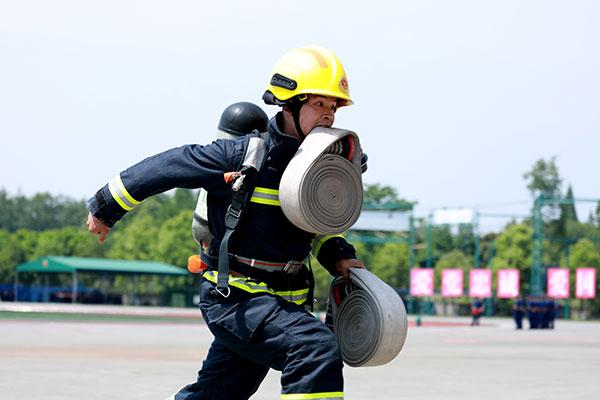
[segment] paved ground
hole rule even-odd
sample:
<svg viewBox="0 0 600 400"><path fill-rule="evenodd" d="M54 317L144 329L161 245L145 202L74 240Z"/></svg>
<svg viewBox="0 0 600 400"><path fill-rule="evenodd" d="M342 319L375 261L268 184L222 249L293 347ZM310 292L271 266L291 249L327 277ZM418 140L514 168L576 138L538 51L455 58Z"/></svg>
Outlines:
<svg viewBox="0 0 600 400"><path fill-rule="evenodd" d="M481 327L469 327L467 319L429 318L423 327L410 327L405 347L398 358L386 366L370 368L345 368L346 400L439 399L449 400L468 399L508 399L512 400L593 399L600 395L600 323L558 321L555 331L515 331L509 319L484 319ZM81 321L32 319L12 316L4 311L0 316L0 398L14 400L103 399L163 399L194 378L212 338L207 328L184 312L175 312L182 319L177 322L150 320ZM278 399L279 373L272 371L253 399L257 400Z"/></svg>

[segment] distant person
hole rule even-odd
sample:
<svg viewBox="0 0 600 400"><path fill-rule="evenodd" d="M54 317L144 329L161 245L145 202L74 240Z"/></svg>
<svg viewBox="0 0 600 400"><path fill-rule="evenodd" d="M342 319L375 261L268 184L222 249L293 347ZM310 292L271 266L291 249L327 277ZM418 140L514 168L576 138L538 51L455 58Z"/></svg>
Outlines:
<svg viewBox="0 0 600 400"><path fill-rule="evenodd" d="M472 319L471 326L476 326L480 325L480 318L483 313L484 309L484 305L482 300L480 299L475 299L472 304L471 307L471 311Z"/></svg>
<svg viewBox="0 0 600 400"><path fill-rule="evenodd" d="M523 317L526 313L526 309L524 301L522 299L518 299L514 302L513 307L513 318L515 322L516 327L517 331L522 329L522 323Z"/></svg>
<svg viewBox="0 0 600 400"><path fill-rule="evenodd" d="M557 310L557 304L554 299L549 299L548 302L548 328L550 329L554 329L555 325L555 321Z"/></svg>
<svg viewBox="0 0 600 400"><path fill-rule="evenodd" d="M529 298L527 304L527 312L529 323L529 329L540 329L540 309L538 300L534 298Z"/></svg>
<svg viewBox="0 0 600 400"><path fill-rule="evenodd" d="M549 327L549 321L550 317L549 312L550 312L549 307L549 299L545 297L543 297L540 301L539 311L540 316L539 327L541 329L548 329Z"/></svg>

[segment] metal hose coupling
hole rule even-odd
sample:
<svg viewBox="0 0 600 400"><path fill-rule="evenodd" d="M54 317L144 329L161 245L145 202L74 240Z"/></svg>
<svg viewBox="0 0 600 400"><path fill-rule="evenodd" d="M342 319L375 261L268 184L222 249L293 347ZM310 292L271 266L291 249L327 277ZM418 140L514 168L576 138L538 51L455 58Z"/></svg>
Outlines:
<svg viewBox="0 0 600 400"><path fill-rule="evenodd" d="M354 224L360 215L363 199L363 193L361 173L361 161L362 151L358 137L353 131L334 128L316 127L306 137L284 172L280 182L279 195L282 210L290 222L306 231L321 234L336 234L344 232Z"/></svg>
<svg viewBox="0 0 600 400"><path fill-rule="evenodd" d="M329 302L333 318L333 331L338 340L344 362L348 365L354 367L379 366L392 361L400 352L405 342L407 331L407 317L404 305L396 291L372 273L365 269L351 268L349 282L340 276L334 279L331 286Z"/></svg>

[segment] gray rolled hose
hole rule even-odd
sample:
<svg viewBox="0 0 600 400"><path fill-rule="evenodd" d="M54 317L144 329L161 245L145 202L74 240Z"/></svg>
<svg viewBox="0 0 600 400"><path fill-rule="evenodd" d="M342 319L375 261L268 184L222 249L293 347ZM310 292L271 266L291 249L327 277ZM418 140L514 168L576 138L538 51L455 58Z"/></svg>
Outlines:
<svg viewBox="0 0 600 400"><path fill-rule="evenodd" d="M360 215L363 199L361 171L361 157L362 153L358 136L353 132L341 129L317 127L306 137L284 172L279 186L279 197L282 209L287 218L296 226L306 231L321 234L336 234L344 232L354 224ZM342 150L342 143L350 144L350 151Z"/></svg>
<svg viewBox="0 0 600 400"><path fill-rule="evenodd" d="M333 330L338 340L344 362L349 366L356 367L376 366L385 364L393 360L400 352L404 344L407 333L407 317L404 305L399 295L388 285L366 269L351 268L349 282L345 281L343 277L336 277L332 283L329 298L333 320Z"/></svg>

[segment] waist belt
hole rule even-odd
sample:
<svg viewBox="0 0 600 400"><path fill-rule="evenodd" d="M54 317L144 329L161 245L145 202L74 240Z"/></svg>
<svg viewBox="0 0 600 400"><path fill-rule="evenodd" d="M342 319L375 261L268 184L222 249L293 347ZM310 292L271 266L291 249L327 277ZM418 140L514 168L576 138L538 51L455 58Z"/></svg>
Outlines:
<svg viewBox="0 0 600 400"><path fill-rule="evenodd" d="M288 219L296 226L308 232L323 234L337 234L345 231L355 223L361 212L363 197L361 174L361 160L362 152L357 135L350 131L340 129L316 127L305 138L296 154L289 163L282 176L279 189L279 198L282 210ZM348 150L340 154L334 154L341 145L346 143Z"/></svg>
<svg viewBox="0 0 600 400"><path fill-rule="evenodd" d="M237 261L237 262L256 269L269 272L282 272L293 275L297 274L305 265L300 261L274 262L261 260L239 256L234 254L230 254L230 259ZM210 269L217 269L218 261L218 257L210 256L203 252L201 254L201 258Z"/></svg>
<svg viewBox="0 0 600 400"><path fill-rule="evenodd" d="M338 340L344 362L352 367L384 365L394 359L402 349L407 333L407 318L404 305L399 295L387 284L365 269L352 268L350 272L349 282L345 281L343 277L338 277L332 282L329 299L333 316L333 330Z"/></svg>

